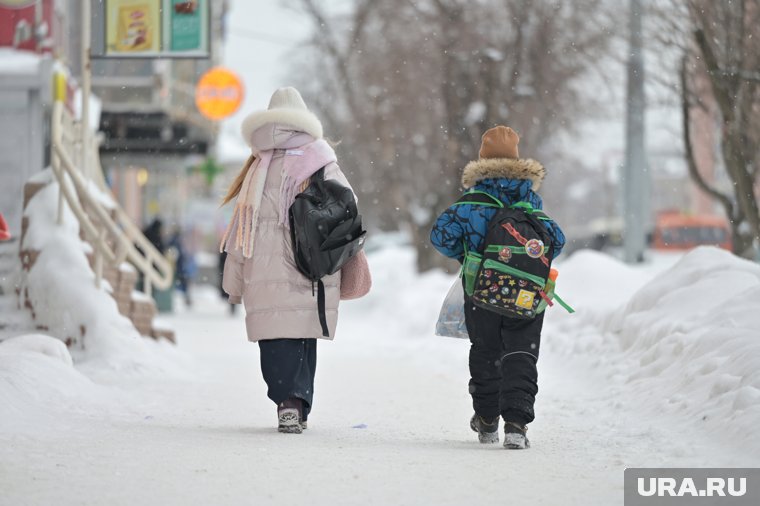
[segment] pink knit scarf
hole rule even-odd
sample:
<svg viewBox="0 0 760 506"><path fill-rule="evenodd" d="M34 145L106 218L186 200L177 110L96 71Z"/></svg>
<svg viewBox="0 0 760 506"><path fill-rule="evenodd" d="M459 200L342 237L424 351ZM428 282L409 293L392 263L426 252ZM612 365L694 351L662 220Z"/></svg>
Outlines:
<svg viewBox="0 0 760 506"><path fill-rule="evenodd" d="M253 166L249 169L236 201L232 218L220 245L220 251L230 252L235 249L239 249L245 258L252 258L255 236L266 178L272 158L276 150L267 150L259 152ZM285 150L282 169L283 173L280 196L279 224L289 228L288 212L295 199L296 195L302 191L310 177L321 168L337 160L335 152L326 141L320 139L295 148Z"/></svg>
<svg viewBox="0 0 760 506"><path fill-rule="evenodd" d="M302 192L308 179L321 168L337 160L336 155L332 147L324 139L319 139L295 149L289 149L285 151L285 157L283 163L283 175L280 200L280 210L279 223L289 228L288 212L298 193Z"/></svg>

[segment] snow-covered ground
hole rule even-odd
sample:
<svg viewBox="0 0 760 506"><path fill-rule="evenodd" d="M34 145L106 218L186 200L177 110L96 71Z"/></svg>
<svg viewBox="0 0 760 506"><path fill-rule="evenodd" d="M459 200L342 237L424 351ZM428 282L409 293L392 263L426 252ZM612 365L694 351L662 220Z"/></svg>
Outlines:
<svg viewBox="0 0 760 506"><path fill-rule="evenodd" d="M529 432L534 448L521 452L480 445L468 426L471 410L467 387L467 342L433 336L435 318L452 278L438 272L415 277L411 250L388 247L369 256L376 283L368 298L343 304L336 342L320 342L315 403L308 431L302 435L280 435L274 430L276 416L259 373L257 345L245 342L242 315L231 317L212 289L197 289L195 308L165 319L177 329L179 347L156 346L153 365L142 370L107 367L100 360L72 368L65 349L34 335L0 345L0 505L133 504L314 504L318 505L399 504L622 504L623 470L627 467L708 466L760 466L760 443L756 428L760 419L760 313L755 309L760 292L760 267L711 248L699 249L683 258L668 257L636 269L594 252L580 252L560 264L559 293L579 311L573 316L553 308L547 319L542 342L537 417Z"/></svg>

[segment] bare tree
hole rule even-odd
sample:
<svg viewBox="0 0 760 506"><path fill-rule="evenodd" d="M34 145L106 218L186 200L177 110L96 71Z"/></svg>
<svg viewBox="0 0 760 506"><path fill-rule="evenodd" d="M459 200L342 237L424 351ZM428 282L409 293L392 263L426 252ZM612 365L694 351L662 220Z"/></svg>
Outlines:
<svg viewBox="0 0 760 506"><path fill-rule="evenodd" d="M459 194L461 169L469 160L476 158L482 132L494 124L509 123L521 133L523 153L538 157L554 135L566 131L589 111L593 93L583 87L582 77L606 53L611 36L605 0L414 0L358 1L353 11L340 17L329 16L317 0L298 0L298 6L315 25L309 77L300 83L333 132L339 132L342 163L354 170L365 211L372 215L381 229L409 228L416 246L420 271L446 263L430 249L428 237L435 216Z"/></svg>
<svg viewBox="0 0 760 506"><path fill-rule="evenodd" d="M740 0L728 2L714 2L706 0L680 0L671 5L671 14L677 22L673 24L683 35L680 41L671 39L670 43L682 44L685 55L680 71L681 106L684 144L689 173L697 187L721 205L731 225L734 253L747 258L757 258L760 247L760 213L758 203L758 173L760 169L760 69L760 0ZM699 168L699 161L696 157L692 132L693 112L695 107L720 119L720 156L729 184L723 188L704 177Z"/></svg>

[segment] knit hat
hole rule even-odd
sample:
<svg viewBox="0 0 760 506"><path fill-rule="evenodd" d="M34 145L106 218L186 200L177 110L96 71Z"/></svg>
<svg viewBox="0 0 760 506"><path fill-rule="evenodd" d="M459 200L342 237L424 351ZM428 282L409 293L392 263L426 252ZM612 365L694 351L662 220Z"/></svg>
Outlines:
<svg viewBox="0 0 760 506"><path fill-rule="evenodd" d="M300 93L293 87L287 87L276 90L270 99L268 110L279 109L293 109L308 110L308 109Z"/></svg>
<svg viewBox="0 0 760 506"><path fill-rule="evenodd" d="M317 139L323 138L323 129L319 120L307 107L298 90L292 87L277 89L272 96L267 110L255 112L246 117L240 130L244 139L250 146L253 132L266 124L275 123L289 126L296 130L304 132Z"/></svg>
<svg viewBox="0 0 760 506"><path fill-rule="evenodd" d="M482 137L482 142L479 154L480 158L505 158L518 159L519 155L518 151L519 135L511 128L501 125L490 129L485 132Z"/></svg>

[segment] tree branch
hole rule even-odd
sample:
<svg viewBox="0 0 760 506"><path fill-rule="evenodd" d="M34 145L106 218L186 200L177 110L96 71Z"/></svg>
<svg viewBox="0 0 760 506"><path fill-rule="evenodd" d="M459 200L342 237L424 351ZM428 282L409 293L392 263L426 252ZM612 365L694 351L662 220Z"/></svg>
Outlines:
<svg viewBox="0 0 760 506"><path fill-rule="evenodd" d="M690 106L688 97L687 70L686 57L683 57L680 74L681 92L682 127L685 156L690 176L695 183L701 190L720 202L724 208L727 216L730 220L734 218L734 207L730 197L722 193L708 184L699 171L695 158L691 138L691 129Z"/></svg>
<svg viewBox="0 0 760 506"><path fill-rule="evenodd" d="M301 0L302 7L313 19L320 33L317 42L321 42L327 53L334 61L338 72L340 76L339 80L344 92L347 105L351 109L353 117L357 117L359 103L352 83L349 60L353 43L349 45L345 52L340 49L332 34L334 33L323 11L315 4L314 0ZM354 29L357 30L363 27L369 13L371 1L365 1L357 17ZM351 33L352 41L356 41L358 36L356 33Z"/></svg>
<svg viewBox="0 0 760 506"><path fill-rule="evenodd" d="M725 86L727 79L723 78L717 58L702 28L697 28L694 32L695 41L702 55L713 90L713 94L722 112L725 121L729 121L733 117L733 113L731 101L731 91Z"/></svg>

